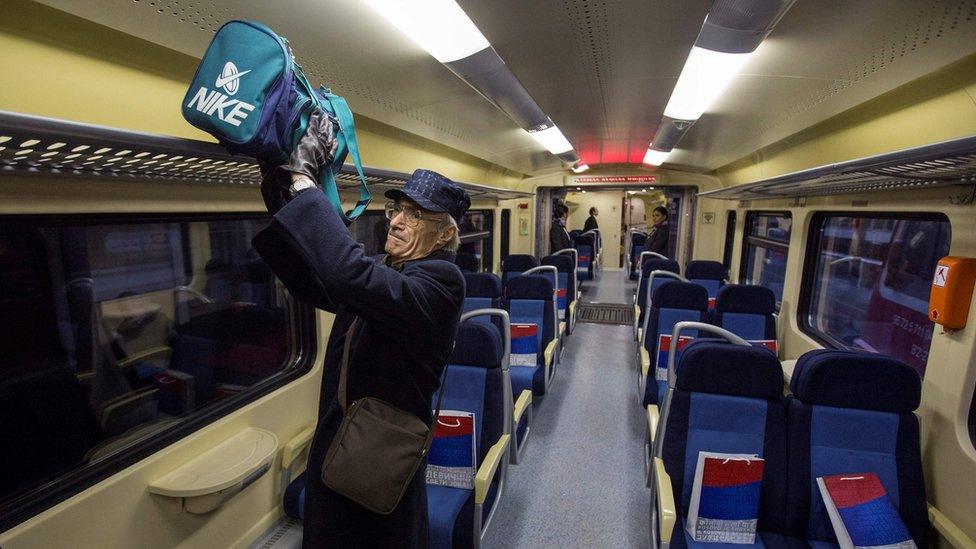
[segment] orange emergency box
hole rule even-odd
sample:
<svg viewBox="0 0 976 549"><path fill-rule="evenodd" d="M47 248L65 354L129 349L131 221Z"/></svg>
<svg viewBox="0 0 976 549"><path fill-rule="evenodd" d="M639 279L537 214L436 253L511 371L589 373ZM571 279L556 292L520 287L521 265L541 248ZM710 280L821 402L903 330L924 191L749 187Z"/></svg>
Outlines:
<svg viewBox="0 0 976 549"><path fill-rule="evenodd" d="M937 265L931 288L929 308L929 318L934 322L943 326L948 329L963 329L966 325L976 280L976 258L971 258L947 256L941 259Z"/></svg>

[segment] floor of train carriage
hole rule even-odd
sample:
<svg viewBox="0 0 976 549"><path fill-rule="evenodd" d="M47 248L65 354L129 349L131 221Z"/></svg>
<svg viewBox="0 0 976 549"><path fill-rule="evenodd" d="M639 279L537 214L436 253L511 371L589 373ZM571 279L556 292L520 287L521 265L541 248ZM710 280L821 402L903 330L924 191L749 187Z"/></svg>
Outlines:
<svg viewBox="0 0 976 549"><path fill-rule="evenodd" d="M648 528L649 490L644 487L642 459L643 432L646 419L637 402L633 336L631 326L588 323L577 323L575 332L566 339L563 355L548 395L537 397L531 434L520 463L509 468L506 492L485 539L484 547L649 547ZM631 303L635 283L626 280L626 272L605 270L599 280L583 283L582 302Z"/></svg>

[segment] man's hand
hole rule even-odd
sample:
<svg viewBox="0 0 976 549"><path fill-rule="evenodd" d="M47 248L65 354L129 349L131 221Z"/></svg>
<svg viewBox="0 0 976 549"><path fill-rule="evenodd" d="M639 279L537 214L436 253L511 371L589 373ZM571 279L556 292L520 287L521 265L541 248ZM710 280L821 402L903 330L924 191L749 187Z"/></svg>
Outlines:
<svg viewBox="0 0 976 549"><path fill-rule="evenodd" d="M274 166L259 161L262 177L261 192L269 212L273 215L292 198L291 186L295 180L309 178L312 182L317 181L320 168L332 162L337 146L331 121L326 114L316 110L310 117L309 125L305 133L291 154L287 162L279 166Z"/></svg>

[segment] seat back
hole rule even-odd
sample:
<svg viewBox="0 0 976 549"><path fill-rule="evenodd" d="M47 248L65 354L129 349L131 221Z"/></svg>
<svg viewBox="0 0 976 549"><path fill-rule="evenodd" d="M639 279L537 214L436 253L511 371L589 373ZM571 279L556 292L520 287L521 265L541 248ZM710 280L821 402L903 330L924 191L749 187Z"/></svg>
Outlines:
<svg viewBox="0 0 976 549"><path fill-rule="evenodd" d="M505 258L502 263L502 275L501 279L502 287L507 289L508 281L513 277L520 274L529 269L539 266L539 262L536 257L526 254L512 254Z"/></svg>
<svg viewBox="0 0 976 549"><path fill-rule="evenodd" d="M719 291L712 317L712 323L727 330L749 341L776 340L775 305L775 296L771 290L763 286L749 285L726 285Z"/></svg>
<svg viewBox="0 0 976 549"><path fill-rule="evenodd" d="M592 279L592 265L596 255L595 238L592 233L581 233L575 240L574 246L578 252L577 275L579 280L584 281Z"/></svg>
<svg viewBox="0 0 976 549"><path fill-rule="evenodd" d="M502 295L502 289L501 282L498 276L492 273L479 273L465 272L464 275L466 291L463 303L462 314L476 309L493 308L499 308ZM487 324L491 324L491 317L485 316L477 316L473 321Z"/></svg>
<svg viewBox="0 0 976 549"><path fill-rule="evenodd" d="M542 264L548 266L556 266L558 274L557 304L561 321L567 318L569 305L575 300L575 280L576 270L573 264L573 258L568 255L560 254L558 255L551 255L543 258Z"/></svg>
<svg viewBox="0 0 976 549"><path fill-rule="evenodd" d="M724 284L728 277L728 271L721 262L706 260L695 260L688 263L685 273L686 278L705 287L708 292L709 298L709 308L714 309L718 292Z"/></svg>
<svg viewBox="0 0 976 549"><path fill-rule="evenodd" d="M511 324L535 324L538 328L537 333L538 351L535 364L544 364L543 354L546 347L555 337L554 315L552 314L554 286L550 276L542 275L521 275L513 278L509 281L505 306L509 313ZM516 354L516 343L514 339L512 354Z"/></svg>
<svg viewBox="0 0 976 549"><path fill-rule="evenodd" d="M861 352L833 350L816 350L804 354L796 363L790 385L793 396L788 400L789 480L789 500L786 510L786 533L812 540L837 542L816 481L824 475L874 472L877 476L918 547L927 547L928 520L920 452L919 423L913 412L920 403L921 381L916 371L909 366L893 358Z"/></svg>
<svg viewBox="0 0 976 549"><path fill-rule="evenodd" d="M469 252L458 252L456 256L455 263L462 272L480 272L480 258L473 253Z"/></svg>
<svg viewBox="0 0 976 549"><path fill-rule="evenodd" d="M651 259L645 259L641 267L641 273L637 289L636 302L640 310L638 321L643 323L644 314L646 309L646 304L648 292L647 287L651 272L659 270L671 272L676 274L680 274L680 268L677 262L673 260L667 259L649 258ZM675 279L663 278L653 280L652 293L658 287Z"/></svg>
<svg viewBox="0 0 976 549"><path fill-rule="evenodd" d="M647 238L647 234L642 232L633 232L631 235L629 259L629 277L632 281L638 279L640 275L639 255L643 252L643 247Z"/></svg>
<svg viewBox="0 0 976 549"><path fill-rule="evenodd" d="M676 323L684 321L706 322L708 318L707 303L707 292L702 286L688 282L670 281L657 288L652 298L653 304L647 311L648 316L644 331L642 343L650 355L651 365L645 385L644 405L659 403L666 385L663 381L654 384L653 380L663 377L663 373L659 375L667 366L666 357L660 356L668 350L661 346L662 335L672 344L677 344L669 340ZM693 338L697 336L697 331L691 330L686 335Z"/></svg>
<svg viewBox="0 0 976 549"><path fill-rule="evenodd" d="M659 454L671 479L674 497L680 517L687 517L699 451L757 455L765 460L759 507L758 530L782 532L782 512L786 501L787 469L786 417L782 395L783 377L779 362L770 354L760 349L713 340L700 340L689 345L681 357L676 373L674 388L669 393L661 423Z"/></svg>

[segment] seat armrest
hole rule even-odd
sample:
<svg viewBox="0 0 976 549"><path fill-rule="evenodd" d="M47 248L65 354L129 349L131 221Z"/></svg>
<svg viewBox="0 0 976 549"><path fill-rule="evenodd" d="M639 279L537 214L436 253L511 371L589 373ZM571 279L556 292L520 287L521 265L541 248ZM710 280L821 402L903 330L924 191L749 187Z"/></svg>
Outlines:
<svg viewBox="0 0 976 549"><path fill-rule="evenodd" d="M544 353L545 365L550 367L553 363L553 359L555 355L555 351L558 340L558 338L554 338L546 347Z"/></svg>
<svg viewBox="0 0 976 549"><path fill-rule="evenodd" d="M484 504L492 479L495 475L503 458L508 456L509 447L511 435L506 434L501 436L498 442L489 450L477 472L475 478L475 504L480 505Z"/></svg>
<svg viewBox="0 0 976 549"><path fill-rule="evenodd" d="M564 321L560 321L559 324L559 331L561 336L565 335L566 329L566 322Z"/></svg>
<svg viewBox="0 0 976 549"><path fill-rule="evenodd" d="M642 375L646 380L650 367L650 358L648 350L641 345L640 349L641 371Z"/></svg>
<svg viewBox="0 0 976 549"><path fill-rule="evenodd" d="M575 300L568 304L568 312L570 316L575 315L577 301Z"/></svg>
<svg viewBox="0 0 976 549"><path fill-rule="evenodd" d="M520 421L525 412L532 404L532 391L526 389L521 392L514 406L514 420L516 423Z"/></svg>
<svg viewBox="0 0 976 549"><path fill-rule="evenodd" d="M286 443L283 448L282 456L281 469L289 469L293 463L301 453L310 443L315 431L315 427L313 426L305 429Z"/></svg>
<svg viewBox="0 0 976 549"><path fill-rule="evenodd" d="M653 462L655 476L657 505L660 543L670 543L677 517L676 510L670 477L665 470L664 464L661 458L655 457Z"/></svg>
<svg viewBox="0 0 976 549"><path fill-rule="evenodd" d="M647 414L649 439L653 446L654 439L659 421L660 418L658 405L647 405Z"/></svg>

